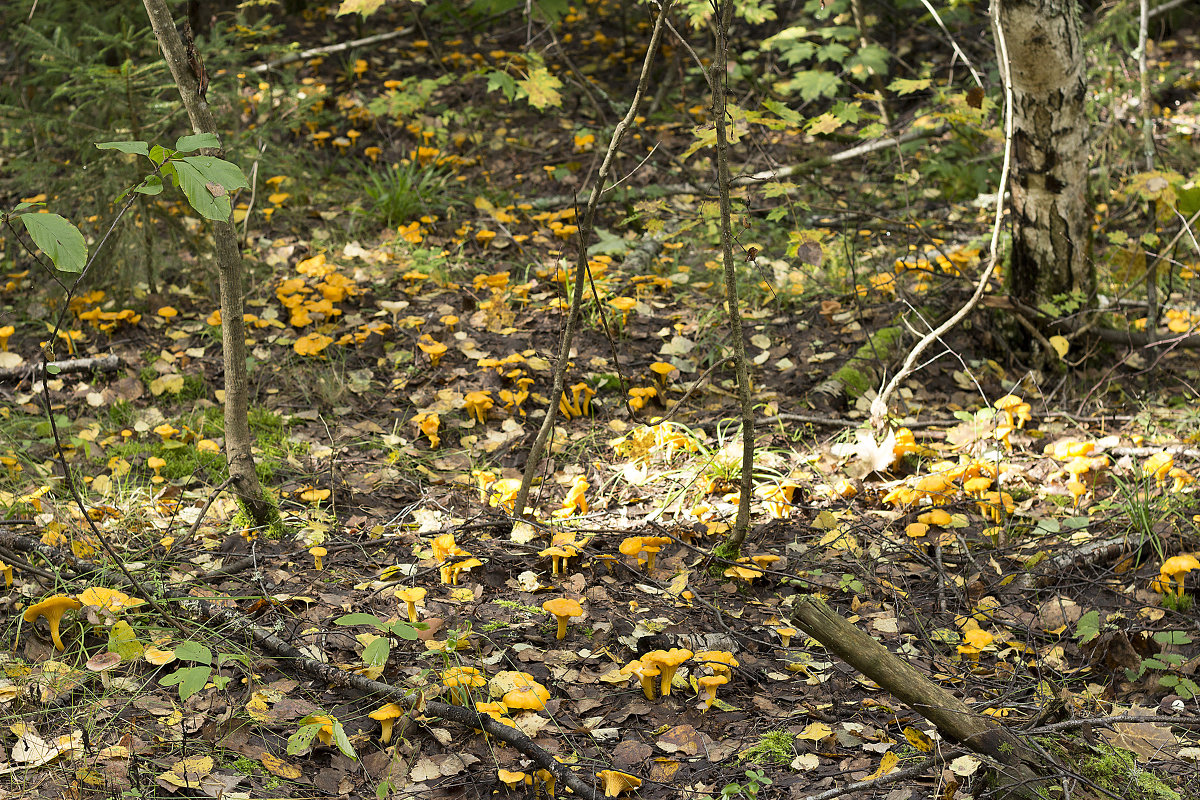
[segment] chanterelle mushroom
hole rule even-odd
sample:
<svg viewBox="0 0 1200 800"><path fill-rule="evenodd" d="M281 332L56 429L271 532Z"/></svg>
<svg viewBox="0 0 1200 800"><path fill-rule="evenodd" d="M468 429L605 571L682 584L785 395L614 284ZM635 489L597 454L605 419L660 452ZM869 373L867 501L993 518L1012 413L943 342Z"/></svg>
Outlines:
<svg viewBox="0 0 1200 800"><path fill-rule="evenodd" d="M542 607L546 612L555 616L558 624L556 638L561 641L566 634L568 618L581 615L584 611L578 602L569 598L557 598L544 602Z"/></svg>
<svg viewBox="0 0 1200 800"><path fill-rule="evenodd" d="M1191 571L1200 568L1200 563L1195 556L1185 554L1171 557L1164 562L1160 568L1160 582L1168 587L1171 581L1175 581L1175 592L1177 596L1182 596L1185 576Z"/></svg>
<svg viewBox="0 0 1200 800"><path fill-rule="evenodd" d="M663 697L670 696L672 683L675 673L680 665L691 658L693 654L689 649L673 648L668 651L658 650L652 651L642 656L643 663L651 663L657 665L662 675L661 679L660 692Z"/></svg>
<svg viewBox="0 0 1200 800"><path fill-rule="evenodd" d="M61 595L55 595L43 601L28 607L23 613L23 621L30 623L35 623L38 617L45 617L50 628L51 638L57 651L64 651L65 647L60 637L60 625L62 617L67 610L79 609L82 605L80 601L72 597Z"/></svg>
<svg viewBox="0 0 1200 800"><path fill-rule="evenodd" d="M606 769L597 773L597 777L604 782L604 793L606 797L616 797L625 791L639 788L642 782L639 778L629 774L613 770Z"/></svg>
<svg viewBox="0 0 1200 800"><path fill-rule="evenodd" d="M370 718L380 722L382 728L380 740L386 745L390 740L395 720L403 716L405 712L403 708L395 703L388 703L370 714Z"/></svg>

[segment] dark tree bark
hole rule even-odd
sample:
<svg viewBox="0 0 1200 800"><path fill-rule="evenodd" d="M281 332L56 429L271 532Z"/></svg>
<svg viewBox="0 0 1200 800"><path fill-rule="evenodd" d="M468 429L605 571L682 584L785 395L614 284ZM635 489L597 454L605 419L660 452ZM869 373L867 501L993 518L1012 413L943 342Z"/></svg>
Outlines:
<svg viewBox="0 0 1200 800"><path fill-rule="evenodd" d="M1013 240L1008 286L1012 295L1033 308L1055 295L1078 291L1089 297L1095 292L1095 275L1090 259L1087 178L1089 151L1089 127L1084 108L1086 92L1084 52L1081 40L1081 26L1076 0L994 0L993 19L997 20L1007 48L1008 70L1004 69L1004 53L997 46L1002 76L1009 82L1013 95L1012 182Z"/></svg>

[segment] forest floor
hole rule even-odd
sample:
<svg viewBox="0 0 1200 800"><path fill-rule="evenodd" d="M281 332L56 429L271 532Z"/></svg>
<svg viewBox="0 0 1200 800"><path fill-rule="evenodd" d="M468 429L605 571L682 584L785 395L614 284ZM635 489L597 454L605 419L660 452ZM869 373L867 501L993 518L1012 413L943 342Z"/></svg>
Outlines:
<svg viewBox="0 0 1200 800"><path fill-rule="evenodd" d="M895 399L894 438L881 443L862 434L873 389L923 330L968 297L985 253L991 210L924 197L904 211L920 225L847 212L815 213L797 258L779 241L738 243L757 408L755 503L743 566L712 557L732 523L742 446L717 250L683 234L668 238L640 268L624 264L649 239L605 232L589 266L596 293L572 357L570 412L557 429L525 522L512 518L511 491L548 403L550 370L562 325L576 206L533 207L533 198L576 190L603 141L533 116L509 121L520 146L481 161L423 145L420 125L385 146L500 193L373 233L299 173L273 182L269 214L246 240L253 429L260 474L281 505L281 526L253 530L218 485L223 474L220 327L208 286L180 281L130 293L85 291L69 306L74 356L118 355L119 368L2 385L6 519L0 526L0 560L13 567L0 691L2 797L517 797L544 790L503 786L497 770L536 772L527 755L468 728L414 712L383 741L379 699L314 679L288 658L253 646L243 631L168 602L185 635L147 606L85 589L123 585L106 563L109 546L144 586L201 599L242 616L318 661L438 700L455 696L445 679L480 674L471 702L494 701L531 678L547 688L549 700L496 712L587 780L609 767L641 778L640 797L806 797L925 763L925 768L873 791L889 800L983 792L984 762L940 740L932 726L792 625L791 605L813 592L971 706L1019 729L1094 716L1175 717L1088 728L1096 755L1078 790L1085 796L1200 797L1195 575L1162 580L1164 561L1199 551L1193 474L1200 457L1196 354L1099 344L1039 370L1005 344L1013 335L1002 315L984 311L946 337ZM651 698L624 667L652 650L731 653L738 664L712 698L699 681L715 672L710 658L692 658ZM55 646L44 618L23 623L21 611L50 593L78 597ZM11 276L5 302L30 321L51 319L52 303L23 293L31 277ZM46 329L17 328L6 349L32 362ZM562 596L582 603L562 635L541 604ZM638 212L686 218L700 203L687 195ZM850 270L848 291L821 286L823 259ZM653 556L621 553L628 538L662 537ZM412 629L402 590L424 588ZM1133 752L1136 766L1116 769L1107 744ZM630 187L653 186L656 173L633 171ZM1124 785L1140 769L1166 780ZM644 406L631 408L629 388L644 390ZM377 52L419 58L424 47ZM64 482L61 448L80 502Z"/></svg>

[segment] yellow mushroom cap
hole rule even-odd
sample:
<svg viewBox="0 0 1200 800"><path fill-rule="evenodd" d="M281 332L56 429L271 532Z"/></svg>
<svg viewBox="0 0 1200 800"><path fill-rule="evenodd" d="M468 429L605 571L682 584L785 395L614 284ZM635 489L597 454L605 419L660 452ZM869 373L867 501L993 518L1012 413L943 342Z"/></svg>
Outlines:
<svg viewBox="0 0 1200 800"><path fill-rule="evenodd" d="M62 595L55 595L43 601L28 607L23 613L23 620L28 623L34 623L39 616L45 617L50 628L52 640L57 650L62 652L65 648L60 637L60 625L62 617L67 610L79 609L83 604L73 597Z"/></svg>
<svg viewBox="0 0 1200 800"><path fill-rule="evenodd" d="M405 711L402 707L395 703L388 703L368 715L370 718L380 722L382 727L381 736L381 741L385 744L390 741L393 726L396 719L404 715Z"/></svg>
<svg viewBox="0 0 1200 800"><path fill-rule="evenodd" d="M724 684L728 683L729 679L726 675L718 674L719 675L704 676L698 679L697 683L701 694L707 696L703 698L705 702L704 709L707 710L716 699L717 687Z"/></svg>
<svg viewBox="0 0 1200 800"><path fill-rule="evenodd" d="M673 648L667 651L661 650L656 650L646 654L642 658L643 662L653 663L658 666L662 675L660 692L664 697L670 695L673 678L679 666L693 656L693 652L687 649L679 648Z"/></svg>
<svg viewBox="0 0 1200 800"><path fill-rule="evenodd" d="M543 610L555 616L558 623L557 639L561 640L565 637L568 618L581 615L584 611L577 601L570 598L556 598L542 603Z"/></svg>
<svg viewBox="0 0 1200 800"><path fill-rule="evenodd" d="M1160 573L1171 576L1184 575L1195 569L1200 569L1200 563L1195 556L1184 554L1171 557L1164 562L1160 569Z"/></svg>
<svg viewBox="0 0 1200 800"><path fill-rule="evenodd" d="M693 654L693 659L698 662L707 666L718 674L723 674L731 677L732 669L741 664L729 651L700 651Z"/></svg>
<svg viewBox="0 0 1200 800"><path fill-rule="evenodd" d="M515 790L520 785L527 782L529 778L526 773L519 771L511 771L500 767L497 771L497 778L511 790Z"/></svg>
<svg viewBox="0 0 1200 800"><path fill-rule="evenodd" d="M530 710L542 710L550 698L550 692L542 685L534 681L528 681L526 686L512 689L503 695L502 701L509 709Z"/></svg>
<svg viewBox="0 0 1200 800"><path fill-rule="evenodd" d="M603 770L595 774L604 784L604 791L605 797L616 797L625 791L639 788L642 783L641 779L629 774L613 770Z"/></svg>

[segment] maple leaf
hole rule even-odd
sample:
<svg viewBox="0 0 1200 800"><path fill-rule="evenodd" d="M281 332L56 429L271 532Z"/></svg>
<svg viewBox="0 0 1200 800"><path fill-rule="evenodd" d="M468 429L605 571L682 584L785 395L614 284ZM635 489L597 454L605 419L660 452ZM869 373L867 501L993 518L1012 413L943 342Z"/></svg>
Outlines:
<svg viewBox="0 0 1200 800"><path fill-rule="evenodd" d="M547 69L543 67L539 67L530 71L529 76L518 82L519 86L526 93L529 104L539 110L544 110L547 106L560 107L562 103L562 96L557 90L563 86L562 82Z"/></svg>
<svg viewBox="0 0 1200 800"><path fill-rule="evenodd" d="M335 16L339 16L355 13L360 13L364 19L376 11L383 4L383 0L342 0L338 10Z"/></svg>

